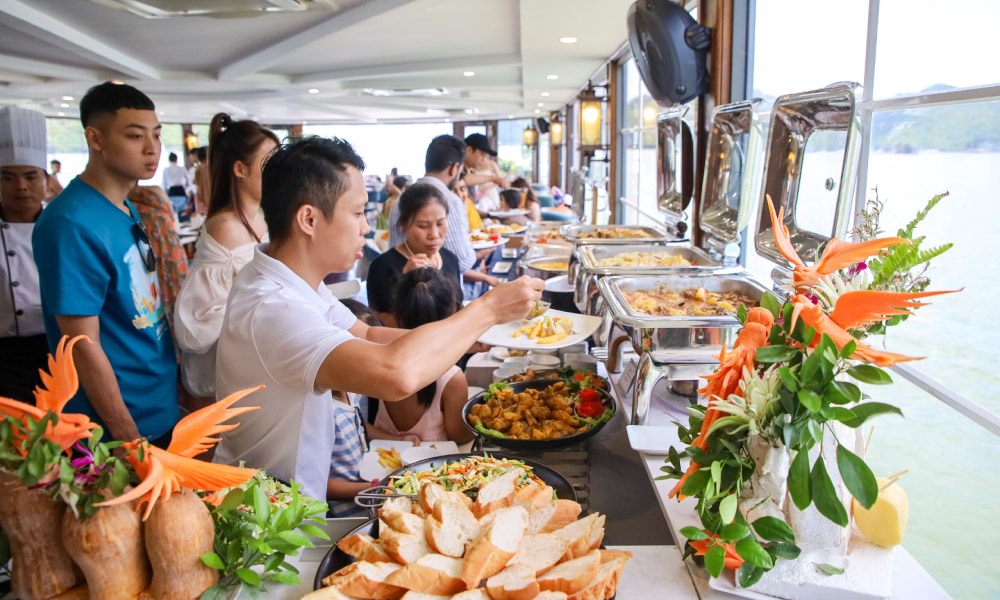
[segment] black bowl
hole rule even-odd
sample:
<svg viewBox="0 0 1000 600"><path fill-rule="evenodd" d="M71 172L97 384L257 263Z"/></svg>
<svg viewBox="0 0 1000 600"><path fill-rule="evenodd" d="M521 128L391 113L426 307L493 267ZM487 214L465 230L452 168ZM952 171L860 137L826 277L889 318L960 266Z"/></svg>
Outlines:
<svg viewBox="0 0 1000 600"><path fill-rule="evenodd" d="M500 447L521 451L540 451L557 449L579 443L597 434L608 424L610 420L596 427L583 432L555 439L541 440L525 440L493 437L479 432L469 421L469 414L472 407L477 404L482 404L486 402L485 395L489 392L481 392L470 399L463 409L462 414L464 425L477 436ZM531 380L507 384L516 394L528 389L543 390L561 380L545 379ZM615 401L612 396L602 389L594 388L598 390L605 408L613 411L612 420L617 414Z"/></svg>

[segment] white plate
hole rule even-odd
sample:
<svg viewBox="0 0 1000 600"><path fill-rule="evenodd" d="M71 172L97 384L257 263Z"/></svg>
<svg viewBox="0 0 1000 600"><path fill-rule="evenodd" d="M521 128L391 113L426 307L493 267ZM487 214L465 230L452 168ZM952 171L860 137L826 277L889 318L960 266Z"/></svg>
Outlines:
<svg viewBox="0 0 1000 600"><path fill-rule="evenodd" d="M527 232L527 226L515 225L495 225L491 226L487 225L481 230L487 233L492 233L491 229L509 228L513 229L512 231L497 232L504 236L521 236ZM520 229L514 229L514 227L520 227Z"/></svg>
<svg viewBox="0 0 1000 600"><path fill-rule="evenodd" d="M514 210L502 211L492 211L488 213L490 217L499 218L507 218L521 216L529 214L529 211L525 209L512 209Z"/></svg>
<svg viewBox="0 0 1000 600"><path fill-rule="evenodd" d="M511 354L509 348L501 346L494 346L490 351L490 356L496 360L501 362L516 355ZM523 355L517 355L520 356L528 356L525 354Z"/></svg>
<svg viewBox="0 0 1000 600"><path fill-rule="evenodd" d="M667 455L671 446L678 443L677 436L677 429L675 425L667 426L650 426L628 425L626 429L630 447L639 452L652 455ZM682 454L684 448L678 446L677 451Z"/></svg>
<svg viewBox="0 0 1000 600"><path fill-rule="evenodd" d="M553 350L585 340L591 336L600 326L602 322L602 317L571 313L549 309L544 316L570 318L573 323L573 333L559 341L549 344L539 344L537 340L532 340L523 334L518 337L513 337L513 333L525 325L525 320L518 320L491 327L480 337L478 341L485 344L495 346L503 346L508 348Z"/></svg>
<svg viewBox="0 0 1000 600"><path fill-rule="evenodd" d="M429 448L439 454L450 454L458 452L458 447L456 443L451 441L423 442L420 446L415 448L411 442L407 441L382 440L376 439L369 443L370 450L363 455L359 470L360 477L367 481L384 478L396 469L381 466L378 461L379 456L375 448L381 448L385 449L396 448L400 455L404 465L408 462L415 462L423 458L418 458L408 461L407 456L415 456L407 453L408 450L413 450Z"/></svg>
<svg viewBox="0 0 1000 600"><path fill-rule="evenodd" d="M545 290L549 292L558 293L571 293L575 291L573 285L569 284L567 275L562 275L554 277L545 280Z"/></svg>
<svg viewBox="0 0 1000 600"><path fill-rule="evenodd" d="M498 241L494 242L490 240L480 241L470 241L474 250L480 250L484 249L493 248L504 245L508 242L508 239L503 237L499 237Z"/></svg>

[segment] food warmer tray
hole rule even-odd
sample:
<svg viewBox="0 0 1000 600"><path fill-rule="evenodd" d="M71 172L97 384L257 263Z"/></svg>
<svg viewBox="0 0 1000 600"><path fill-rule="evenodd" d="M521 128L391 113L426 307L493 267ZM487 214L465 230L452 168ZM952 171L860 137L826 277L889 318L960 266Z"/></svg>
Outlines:
<svg viewBox="0 0 1000 600"><path fill-rule="evenodd" d="M667 243L674 243L684 241L671 236L662 230L654 227L641 225L594 225L568 224L560 227L560 233L567 242L572 243L575 247L579 245L597 244L602 245L625 245L640 242L650 243L654 242ZM593 238L581 237L582 234L588 233L601 229L626 229L643 231L652 237L643 238Z"/></svg>
<svg viewBox="0 0 1000 600"><path fill-rule="evenodd" d="M632 404L631 424L644 424L647 419L653 388L661 378L670 379L671 366L679 364L710 365L714 363L712 356L718 353L724 345L728 347L734 343L741 325L733 316L659 316L640 313L632 309L624 294L630 292L652 289L662 286L669 290L678 292L701 287L710 292L736 292L758 302L768 290L766 285L752 278L746 273L736 275L634 277L613 276L600 279L597 284L606 301L608 314L628 335L634 349L640 356ZM695 376L702 372L697 369L693 369Z"/></svg>
<svg viewBox="0 0 1000 600"><path fill-rule="evenodd" d="M551 263L568 261L568 254L561 256L543 256L527 259L522 259L518 264L518 269L519 273L544 280L566 274L566 270L557 270L542 268L538 265L543 265Z"/></svg>
<svg viewBox="0 0 1000 600"><path fill-rule="evenodd" d="M739 266L724 266L714 259L706 252L698 248L682 246L668 246L653 244L636 244L623 246L588 245L580 248L579 257L581 261L573 264L577 269L574 299L579 310L588 315L601 315L603 310L603 299L596 284L597 280L606 276L623 275L634 276L657 275L681 275L726 274L739 272ZM600 266L600 262L605 259L630 252L649 253L668 253L685 259L692 264L683 266Z"/></svg>

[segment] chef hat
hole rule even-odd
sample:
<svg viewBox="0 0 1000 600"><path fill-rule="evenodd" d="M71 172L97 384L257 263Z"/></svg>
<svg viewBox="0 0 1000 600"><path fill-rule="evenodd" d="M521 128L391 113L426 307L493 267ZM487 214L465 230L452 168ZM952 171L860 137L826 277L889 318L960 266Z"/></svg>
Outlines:
<svg viewBox="0 0 1000 600"><path fill-rule="evenodd" d="M32 166L47 170L46 118L42 113L17 107L9 106L0 109L0 167L7 166Z"/></svg>

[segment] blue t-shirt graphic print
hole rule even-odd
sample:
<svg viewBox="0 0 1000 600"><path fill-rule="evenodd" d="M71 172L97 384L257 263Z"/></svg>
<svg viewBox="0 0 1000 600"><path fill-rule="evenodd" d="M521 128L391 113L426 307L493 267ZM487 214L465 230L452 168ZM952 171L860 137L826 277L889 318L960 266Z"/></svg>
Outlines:
<svg viewBox="0 0 1000 600"><path fill-rule="evenodd" d="M53 350L62 335L54 315L99 316L101 345L112 366L124 401L141 434L151 439L159 438L169 431L179 418L176 387L177 367L172 338L166 317L155 270L147 270L144 259L150 249L139 230L139 219L133 206L126 200L128 215L80 178L76 178L49 204L36 224L32 241L39 273L43 312L49 345ZM64 410L88 414L98 422L97 415L82 389Z"/></svg>

